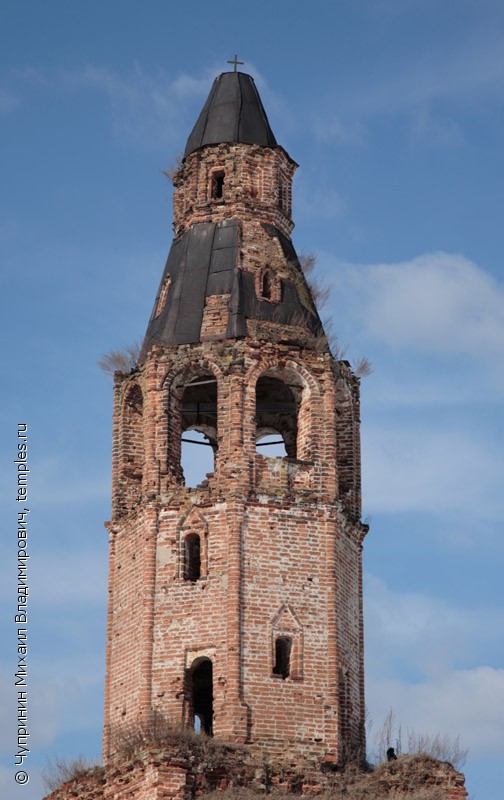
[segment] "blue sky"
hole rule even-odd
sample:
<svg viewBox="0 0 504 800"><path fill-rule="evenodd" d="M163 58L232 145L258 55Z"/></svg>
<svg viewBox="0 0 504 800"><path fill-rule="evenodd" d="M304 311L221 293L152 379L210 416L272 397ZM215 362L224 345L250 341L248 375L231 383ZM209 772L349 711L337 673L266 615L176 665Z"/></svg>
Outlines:
<svg viewBox="0 0 504 800"><path fill-rule="evenodd" d="M240 4L235 2L176 4L165 2L4 2L0 14L0 166L2 179L0 233L4 388L0 413L2 522L0 708L0 794L8 800L36 800L44 794L38 773L48 757L99 756L103 693L107 541L103 523L109 516L112 385L95 364L102 354L143 336L171 239L171 190L162 173L180 153L213 81L236 51L255 78L277 139L300 165L294 184L295 247L317 253L319 275L333 288L328 311L349 360L367 355L375 371L362 385L364 511L372 526L365 545L367 701L372 724L369 744L391 706L403 727L458 736L470 752L465 769L469 791L478 800L495 800L504 782L503 518L504 276L503 264L504 8L500 1L353 0ZM13 782L15 625L15 473L16 423L29 423L30 586L29 651L30 732L29 785L20 788Z"/></svg>

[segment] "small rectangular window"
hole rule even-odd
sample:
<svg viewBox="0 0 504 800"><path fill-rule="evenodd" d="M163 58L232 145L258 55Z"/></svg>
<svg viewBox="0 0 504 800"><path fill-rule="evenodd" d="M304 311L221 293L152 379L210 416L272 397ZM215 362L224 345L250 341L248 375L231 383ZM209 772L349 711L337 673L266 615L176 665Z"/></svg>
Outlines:
<svg viewBox="0 0 504 800"><path fill-rule="evenodd" d="M211 181L211 198L215 200L215 199L219 199L223 198L225 173L224 170L216 170L212 172Z"/></svg>

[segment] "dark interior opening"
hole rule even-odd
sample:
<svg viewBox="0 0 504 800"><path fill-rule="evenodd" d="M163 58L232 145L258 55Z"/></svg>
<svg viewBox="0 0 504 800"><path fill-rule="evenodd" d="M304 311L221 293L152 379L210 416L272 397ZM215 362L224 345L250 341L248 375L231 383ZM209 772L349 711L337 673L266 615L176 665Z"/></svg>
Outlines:
<svg viewBox="0 0 504 800"><path fill-rule="evenodd" d="M275 663L272 674L279 675L285 680L290 674L290 657L292 646L292 640L288 637L281 636L277 638L275 642Z"/></svg>
<svg viewBox="0 0 504 800"><path fill-rule="evenodd" d="M201 572L201 549L200 538L198 534L188 534L184 540L184 580L188 581L195 582L200 578Z"/></svg>
<svg viewBox="0 0 504 800"><path fill-rule="evenodd" d="M224 184L225 174L223 170L219 170L212 173L211 191L211 195L212 199L219 199L223 197Z"/></svg>
<svg viewBox="0 0 504 800"><path fill-rule="evenodd" d="M213 720L213 673L212 662L208 659L203 659L199 664L192 672L192 708L194 719L194 724L195 730L198 728L207 735L212 736Z"/></svg>

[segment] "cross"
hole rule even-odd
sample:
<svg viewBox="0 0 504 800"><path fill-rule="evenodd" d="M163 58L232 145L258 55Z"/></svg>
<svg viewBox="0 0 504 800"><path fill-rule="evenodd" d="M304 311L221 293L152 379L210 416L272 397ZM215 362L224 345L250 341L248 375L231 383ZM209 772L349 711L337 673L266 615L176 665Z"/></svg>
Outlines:
<svg viewBox="0 0 504 800"><path fill-rule="evenodd" d="M228 60L227 63L235 65L234 66L234 72L237 72L237 65L239 64L243 65L245 62L237 60L237 53L236 55L235 53L234 60Z"/></svg>

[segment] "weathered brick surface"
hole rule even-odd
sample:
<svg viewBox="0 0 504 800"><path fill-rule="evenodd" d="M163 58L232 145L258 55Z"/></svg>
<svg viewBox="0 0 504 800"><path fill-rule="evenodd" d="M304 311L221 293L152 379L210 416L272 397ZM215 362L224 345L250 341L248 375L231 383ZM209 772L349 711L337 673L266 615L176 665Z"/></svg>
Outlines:
<svg viewBox="0 0 504 800"><path fill-rule="evenodd" d="M145 748L129 758L117 759L108 765L103 775L96 774L68 781L44 800L153 800L190 800L216 790L245 786L255 791L259 798L266 791L279 790L287 794L310 797L319 795L341 797L346 795L387 800L398 796L404 798L421 790L433 800L466 800L467 792L464 786L464 776L447 763L438 761L427 756L402 756L396 761L380 765L370 774L352 768L341 771L321 770L316 764L297 758L287 751L276 760L262 751L251 748L224 748L216 753L194 755L187 752L183 755L170 748Z"/></svg>
<svg viewBox="0 0 504 800"><path fill-rule="evenodd" d="M312 336L303 317L284 324L248 320L245 338L227 340L230 295L208 296L198 343L152 347L140 365L129 374L116 374L113 429L113 476L108 619L104 741L106 788L88 800L184 798L209 788L195 766L149 753L129 764L117 761L117 732L147 722L155 711L177 724L193 726L197 702L203 717L211 713L198 697L211 698L213 735L237 745L246 743L260 758L289 759L285 770L274 773L276 784L313 791L324 783L320 766L360 760L365 753L361 550L367 527L361 523L359 384L347 362L334 360L324 339ZM184 161L174 179L174 229L177 237L196 223L238 219L239 241L236 267L251 275L260 302L279 303L283 279L293 283L305 309L313 308L313 301L299 266L286 258L278 240L262 226L266 223L290 236L292 178L296 165L282 149L240 144L222 144L199 149ZM186 487L181 464L181 437L188 429L203 432L215 451L215 469L199 487ZM256 449L256 439L272 433L283 438L288 458L273 458ZM222 786L237 779L237 765L221 775ZM169 279L159 295L157 314L170 291ZM300 762L312 764L300 780Z"/></svg>
<svg viewBox="0 0 504 800"><path fill-rule="evenodd" d="M244 144L218 144L194 152L186 158L174 178L174 230L177 236L189 229L191 225L198 222L219 221L230 218L249 219L274 225L289 237L294 226L291 218L292 202L292 177L297 166L281 147L273 149ZM217 171L224 173L222 197L212 198L212 174Z"/></svg>
<svg viewBox="0 0 504 800"><path fill-rule="evenodd" d="M110 575L104 751L107 759L113 751L114 730L147 719L154 709L175 721L193 724L192 668L206 658L212 662L213 730L216 736L267 746L274 752L287 744L296 751L339 759L364 752L364 733L361 544L366 531L360 520L359 384L346 363L334 361L324 340L313 338L303 318L284 323L250 321L245 339L228 341L229 295L208 296L198 344L152 348L140 367L128 375L116 375L113 445L113 512L110 530ZM280 301L282 280L293 283L306 309L314 306L300 267L286 258L278 240L262 227L267 223L289 236L291 232L292 179L296 165L283 149L243 144L219 144L202 148L186 158L174 178L174 228L177 237L196 223L235 218L239 224L238 268L252 275L258 298L274 305ZM215 469L203 485L186 488L181 466L181 435L187 428L203 431L215 449ZM256 453L256 438L274 432L284 439L289 458L270 458L265 450ZM291 647L289 675L278 674L277 638ZM188 578L188 541L199 549L196 581ZM186 389L190 382L206 384L215 382L209 391ZM169 280L161 292L158 307L167 299ZM211 408L194 418L188 408Z"/></svg>
<svg viewBox="0 0 504 800"><path fill-rule="evenodd" d="M143 367L129 376L119 377L115 421L118 451L114 480L114 514L111 527L111 563L106 724L112 726L135 721L157 708L177 722L192 717L185 679L194 661L205 656L213 662L214 733L240 741L289 742L296 746L341 755L343 731L347 750L362 747L363 708L361 574L361 542L366 529L356 520L355 493L348 509L338 495L338 457L357 469L354 431L338 446L336 421L346 413L347 396L357 396L357 383L344 363L334 364L329 353L252 340L235 343L234 352L212 342L153 350ZM183 485L179 462L182 422L177 387L199 376L217 379L217 453L214 472L205 486L190 490ZM255 451L256 384L267 373L298 388L297 459L270 458ZM188 533L198 533L201 544L201 578L193 584L183 578L183 540ZM275 636L284 631L293 640L292 673L285 681L273 673ZM125 466L135 462L143 452L142 477L133 496ZM127 398L144 396L143 407L132 412ZM337 405L338 396L344 396L343 411ZM143 442L137 435L141 423Z"/></svg>

